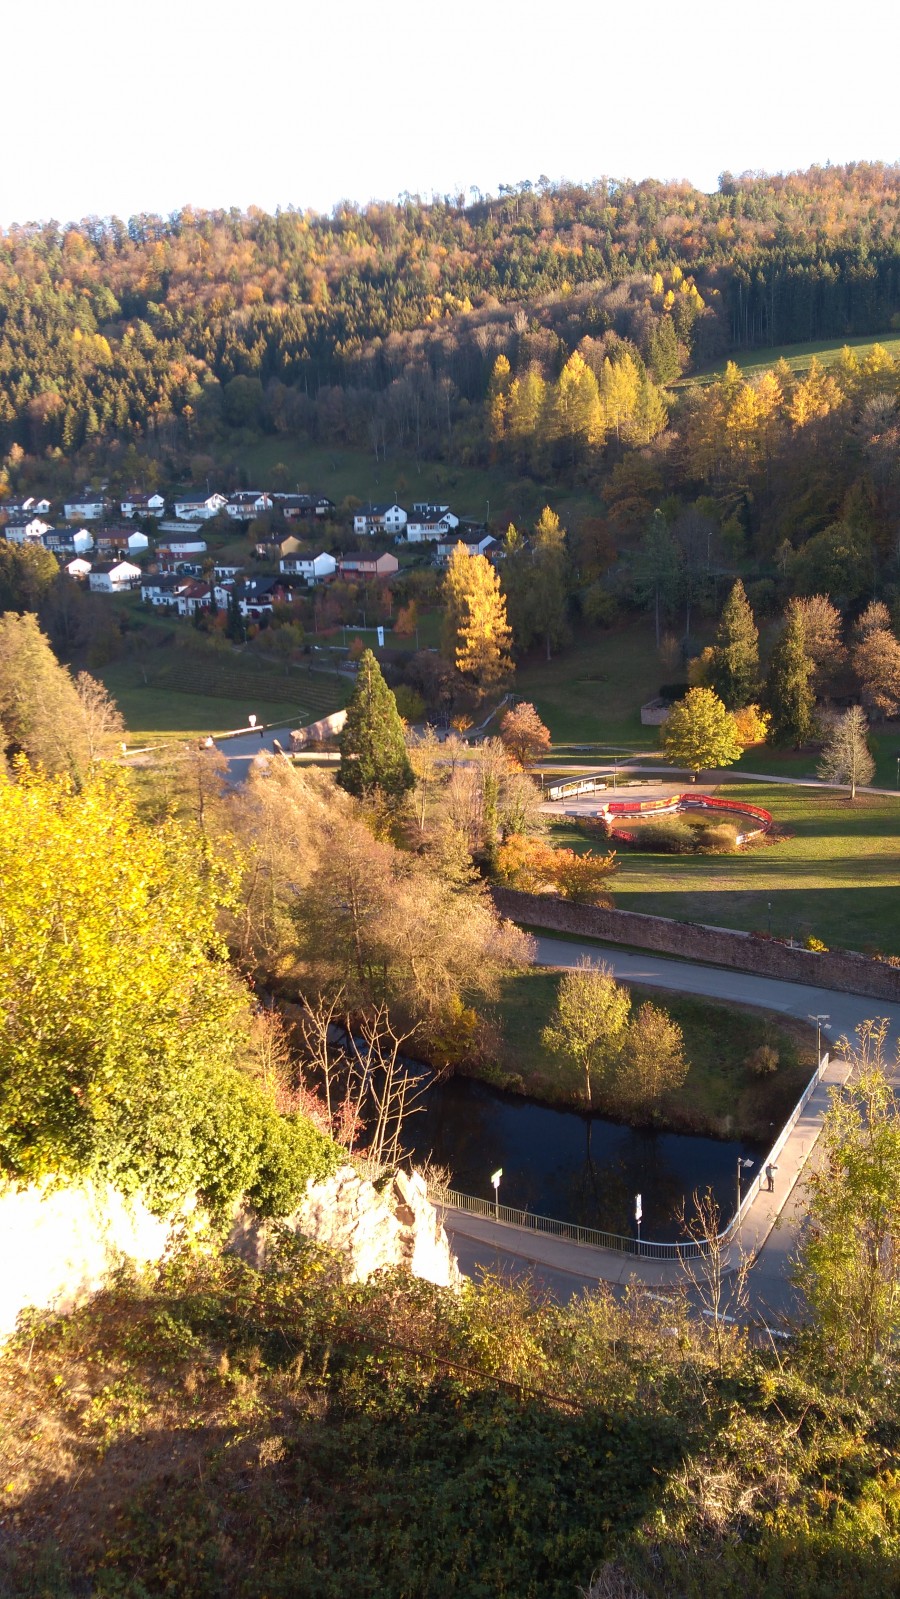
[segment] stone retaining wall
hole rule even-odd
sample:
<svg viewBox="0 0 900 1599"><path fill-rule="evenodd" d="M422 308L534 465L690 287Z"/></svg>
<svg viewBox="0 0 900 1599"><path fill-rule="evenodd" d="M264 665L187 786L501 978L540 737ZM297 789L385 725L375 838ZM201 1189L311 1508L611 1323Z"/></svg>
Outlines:
<svg viewBox="0 0 900 1599"><path fill-rule="evenodd" d="M701 924L687 923L621 910L576 905L555 896L530 894L494 887L493 898L500 914L517 922L581 937L590 937L783 980L900 1003L900 969L855 953L816 953L740 932Z"/></svg>

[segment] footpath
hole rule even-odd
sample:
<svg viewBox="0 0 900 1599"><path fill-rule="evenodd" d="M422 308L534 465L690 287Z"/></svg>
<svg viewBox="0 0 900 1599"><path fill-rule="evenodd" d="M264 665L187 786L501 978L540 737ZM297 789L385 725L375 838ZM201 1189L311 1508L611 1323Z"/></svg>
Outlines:
<svg viewBox="0 0 900 1599"><path fill-rule="evenodd" d="M638 1283L657 1289L683 1285L691 1280L692 1263L675 1260L658 1260L582 1244L446 1207L441 1214L451 1238L467 1240L466 1261L489 1268L498 1260L524 1262L570 1276L583 1282ZM738 1233L728 1247L726 1269L734 1272L743 1253L761 1266L766 1263L766 1246L819 1138L832 1091L844 1085L851 1069L848 1061L831 1060L792 1130L778 1158L773 1191L769 1193L763 1172L753 1179L758 1188L742 1219ZM780 1235L773 1265L777 1275L787 1274L788 1255Z"/></svg>

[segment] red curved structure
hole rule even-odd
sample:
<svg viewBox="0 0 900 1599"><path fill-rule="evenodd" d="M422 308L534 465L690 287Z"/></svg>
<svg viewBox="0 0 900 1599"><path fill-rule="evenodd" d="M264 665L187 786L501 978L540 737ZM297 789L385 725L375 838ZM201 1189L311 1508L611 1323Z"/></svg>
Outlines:
<svg viewBox="0 0 900 1599"><path fill-rule="evenodd" d="M601 811L610 821L615 817L659 816L676 814L686 810L707 810L751 819L758 824L743 832L744 839L767 831L772 822L771 813L760 807L694 792L687 792L659 800L633 801L610 801L603 806ZM632 832L621 829L610 828L610 836L631 843L634 837Z"/></svg>

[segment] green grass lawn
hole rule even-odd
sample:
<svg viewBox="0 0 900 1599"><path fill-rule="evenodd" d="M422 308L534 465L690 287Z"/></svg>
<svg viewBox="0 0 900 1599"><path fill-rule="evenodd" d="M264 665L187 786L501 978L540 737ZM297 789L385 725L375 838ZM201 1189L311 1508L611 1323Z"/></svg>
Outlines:
<svg viewBox="0 0 900 1599"><path fill-rule="evenodd" d="M765 807L790 835L777 842L762 842L735 856L684 856L639 854L621 850L614 885L615 903L623 909L747 930L771 931L777 936L804 940L811 934L833 947L900 954L900 799L861 795L853 805L845 796L818 789L796 789L755 783L722 787L721 793Z"/></svg>
<svg viewBox="0 0 900 1599"><path fill-rule="evenodd" d="M816 751L779 749L766 746L748 749L733 769L738 773L742 770L788 777L816 777L821 755ZM898 763L900 759L900 721L882 723L870 732L869 741L876 767L873 786L898 790Z"/></svg>
<svg viewBox="0 0 900 1599"><path fill-rule="evenodd" d="M817 358L822 366L829 366L837 360L843 347L854 349L860 361L874 345L880 344L894 360L900 357L900 333L890 332L880 335L866 335L779 346L743 352L727 357L683 379L676 387L683 387L695 382L704 383L722 375L728 359L734 359L746 377L755 376L784 359L793 370L800 372L807 370L813 357Z"/></svg>
<svg viewBox="0 0 900 1599"><path fill-rule="evenodd" d="M683 1086L659 1103L659 1123L673 1129L727 1137L747 1137L767 1141L786 1118L815 1067L815 1033L804 1024L766 1012L634 987L631 992L635 1009L647 1000L667 1010L682 1028L690 1070ZM506 1084L534 1097L559 1103L583 1103L583 1076L576 1064L550 1056L541 1048L541 1034L553 1009L561 973L530 969L507 979L495 1014L501 1036L500 1073ZM763 1043L779 1051L780 1061L776 1073L760 1080L746 1066L747 1055Z"/></svg>
<svg viewBox="0 0 900 1599"><path fill-rule="evenodd" d="M283 667L257 659L247 652L225 651L203 646L200 634L188 650L171 643L149 651L140 661L128 658L113 662L98 673L120 707L131 739L214 734L246 725L251 711L263 723L287 723L298 726L320 718L344 705L350 688L345 678L294 666L287 675Z"/></svg>
<svg viewBox="0 0 900 1599"><path fill-rule="evenodd" d="M653 627L648 623L632 622L626 628L607 631L583 628L572 644L549 663L533 654L517 668L515 683L516 696L533 702L551 732L554 743L596 742L639 749L658 749L658 729L640 725L640 705L657 694L660 684L673 676L658 660Z"/></svg>

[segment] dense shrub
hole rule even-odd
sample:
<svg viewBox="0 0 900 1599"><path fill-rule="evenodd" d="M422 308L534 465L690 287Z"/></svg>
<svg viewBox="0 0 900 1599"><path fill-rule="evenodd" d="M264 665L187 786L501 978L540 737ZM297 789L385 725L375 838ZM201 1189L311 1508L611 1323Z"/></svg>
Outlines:
<svg viewBox="0 0 900 1599"><path fill-rule="evenodd" d="M308 1178L336 1163L339 1151L302 1120L282 1119L264 1087L245 1072L252 1011L249 993L232 972L218 930L218 916L232 900L233 879L197 830L172 816L154 827L142 822L122 779L94 774L77 790L67 779L52 779L22 766L4 789L4 823L0 838L0 1174L24 1184L47 1177L75 1180L88 1176L110 1181L125 1193L139 1190L160 1213L188 1192L197 1192L216 1208L247 1194L266 1215L291 1210Z"/></svg>
<svg viewBox="0 0 900 1599"><path fill-rule="evenodd" d="M748 1054L745 1062L746 1068L756 1077L766 1077L772 1075L777 1071L780 1063L779 1051L770 1045L760 1045Z"/></svg>
<svg viewBox="0 0 900 1599"><path fill-rule="evenodd" d="M739 828L733 823L727 822L693 824L696 830L695 834L697 846L710 853L733 853L738 847Z"/></svg>
<svg viewBox="0 0 900 1599"><path fill-rule="evenodd" d="M635 828L633 835L635 848L649 852L681 854L693 852L697 846L695 831L685 819L675 816L642 823Z"/></svg>

